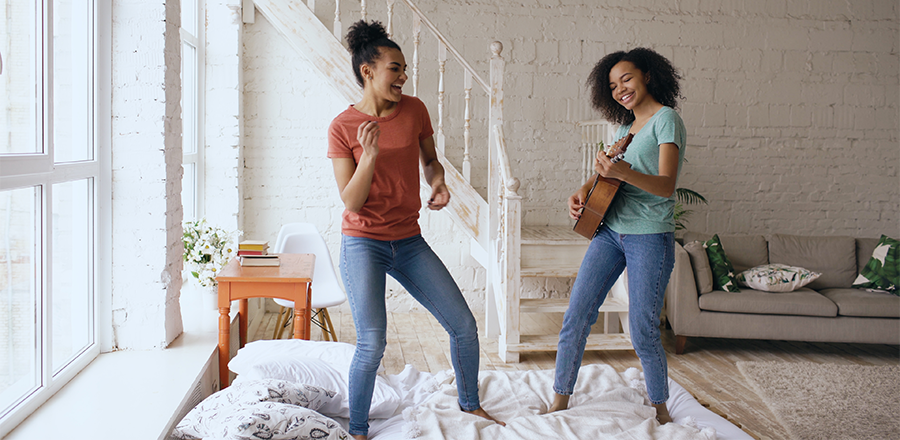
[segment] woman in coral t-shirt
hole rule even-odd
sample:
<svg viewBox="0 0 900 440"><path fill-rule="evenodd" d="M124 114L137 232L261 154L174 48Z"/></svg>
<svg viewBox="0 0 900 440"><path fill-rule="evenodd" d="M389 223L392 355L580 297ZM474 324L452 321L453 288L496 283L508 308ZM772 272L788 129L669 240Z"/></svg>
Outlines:
<svg viewBox="0 0 900 440"><path fill-rule="evenodd" d="M328 156L332 161L339 192L346 209L343 214L340 271L348 296L357 333L357 345L350 371L350 434L357 439L367 439L369 412L377 373L386 345L385 275L391 275L440 322L450 336L451 359L456 375L461 410L493 420L480 406L478 391L479 345L475 320L460 290L444 265L421 236L417 220L421 202L419 198L419 160L432 191L428 209L440 210L450 201L450 194L444 182L444 171L436 154L432 128L426 106L417 98L401 94L401 88L407 79L405 60L398 45L389 39L380 23L359 21L351 27L346 37L352 54L353 71L364 92L362 100L338 115L330 125Z"/></svg>

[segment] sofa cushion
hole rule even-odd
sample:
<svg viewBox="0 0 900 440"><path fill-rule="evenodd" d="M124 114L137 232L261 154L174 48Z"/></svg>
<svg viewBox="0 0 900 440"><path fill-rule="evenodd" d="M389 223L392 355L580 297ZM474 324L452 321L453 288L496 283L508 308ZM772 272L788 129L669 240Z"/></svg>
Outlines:
<svg viewBox="0 0 900 440"><path fill-rule="evenodd" d="M775 234L769 238L768 246L770 262L803 267L812 271L822 273L820 277L806 287L816 290L831 288L849 288L857 276L856 240L851 237L836 236L832 237L800 236Z"/></svg>
<svg viewBox="0 0 900 440"><path fill-rule="evenodd" d="M718 235L714 235L712 239L704 243L712 273L713 286L715 290L723 290L731 292L739 292L740 290L737 285L737 281L736 277L737 273L725 253L723 249Z"/></svg>
<svg viewBox="0 0 900 440"><path fill-rule="evenodd" d="M896 295L900 295L898 288L900 284L900 241L882 235L869 261L853 282L852 287L857 288L873 289L890 292Z"/></svg>
<svg viewBox="0 0 900 440"><path fill-rule="evenodd" d="M821 274L813 272L801 267L782 265L784 264L768 264L752 268L738 274L737 279L739 284L754 289L769 292L788 292L793 291L805 286L818 278Z"/></svg>
<svg viewBox="0 0 900 440"><path fill-rule="evenodd" d="M900 297L887 293L873 292L852 288L839 288L835 289L824 289L819 292L821 294L836 304L838 308L838 314L844 316L891 318L900 318Z"/></svg>
<svg viewBox="0 0 900 440"><path fill-rule="evenodd" d="M713 283L712 272L704 244L699 241L694 241L686 244L683 247L689 256L694 276L694 278L698 294L704 294L713 291Z"/></svg>
<svg viewBox="0 0 900 440"><path fill-rule="evenodd" d="M719 235L722 246L728 258L738 273L754 267L769 263L767 245L765 237L761 235ZM686 232L683 238L685 243L697 240L705 242L712 238L713 234L692 232Z"/></svg>
<svg viewBox="0 0 900 440"><path fill-rule="evenodd" d="M807 288L802 288L795 291L776 294L749 289L743 289L738 293L716 291L700 296L699 301L699 308L706 311L752 314L767 314L833 317L837 316L837 306L830 300L816 292Z"/></svg>

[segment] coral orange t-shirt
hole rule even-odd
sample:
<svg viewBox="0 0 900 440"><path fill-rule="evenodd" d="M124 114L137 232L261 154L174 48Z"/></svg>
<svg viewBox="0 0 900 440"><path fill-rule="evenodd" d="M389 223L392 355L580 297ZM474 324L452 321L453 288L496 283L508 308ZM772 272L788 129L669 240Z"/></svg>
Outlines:
<svg viewBox="0 0 900 440"><path fill-rule="evenodd" d="M421 204L419 189L419 164L420 142L432 135L433 131L427 109L418 98L403 95L396 109L386 117L374 117L356 110L353 105L336 117L329 126L327 158L353 158L358 165L363 149L357 138L358 126L366 121L377 121L381 131L378 142L379 149L368 197L358 214L345 209L342 216L342 233L349 236L370 238L380 240L397 240L410 237L420 233L418 221Z"/></svg>

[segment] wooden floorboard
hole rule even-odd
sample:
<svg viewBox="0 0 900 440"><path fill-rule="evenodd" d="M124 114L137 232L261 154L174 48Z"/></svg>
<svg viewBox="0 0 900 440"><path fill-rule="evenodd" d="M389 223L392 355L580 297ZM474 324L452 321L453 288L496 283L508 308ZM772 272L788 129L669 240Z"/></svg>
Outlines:
<svg viewBox="0 0 900 440"><path fill-rule="evenodd" d="M802 362L872 365L900 365L900 347L890 345L811 343L787 341L741 340L713 338L689 338L683 355L675 355L675 338L670 329L663 329L662 338L667 357L670 377L694 395L701 404L739 426L755 438L762 440L789 440L789 435L737 367L739 361ZM397 374L409 363L421 371L437 372L451 368L449 336L436 319L427 313L388 313L387 343L383 363L387 374ZM555 352L521 353L519 363L504 363L499 359L497 341L483 336L484 323L483 316L476 316L480 334L480 369L485 370L508 370L551 369L555 368ZM582 364L608 364L620 372L632 367L641 368L639 360L632 350L587 351ZM563 314L523 314L522 323L523 334L558 334ZM340 341L355 344L356 332L350 313L333 313L331 317ZM272 338L277 317L276 313L267 313L256 334L249 336L249 341ZM311 339L322 340L322 332L314 326ZM602 318L594 327L593 332L602 332ZM282 338L289 338L292 332L286 328Z"/></svg>

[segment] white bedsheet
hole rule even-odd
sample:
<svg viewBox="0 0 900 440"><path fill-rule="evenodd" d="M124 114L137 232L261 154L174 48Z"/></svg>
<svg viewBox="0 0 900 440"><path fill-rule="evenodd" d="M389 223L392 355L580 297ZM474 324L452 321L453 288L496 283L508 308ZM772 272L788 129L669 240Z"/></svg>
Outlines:
<svg viewBox="0 0 900 440"><path fill-rule="evenodd" d="M570 409L554 414L545 414L551 398L553 371L481 371L480 376L480 391L483 407L495 417L505 421L508 427L502 427L458 410L456 387L452 370L435 373L420 372L408 364L400 374L387 376L388 381L401 395L403 403L392 418L370 420L369 438L373 440L438 439L486 440L547 438L570 439L624 438L633 439L656 439L751 440L750 436L731 423L700 405L683 387L669 378L670 396L667 406L675 424L659 425L654 420L655 413L646 398L644 386L637 369L617 373L608 365L586 365L581 368L575 393L570 402ZM348 423L347 419L336 419L346 428Z"/></svg>

